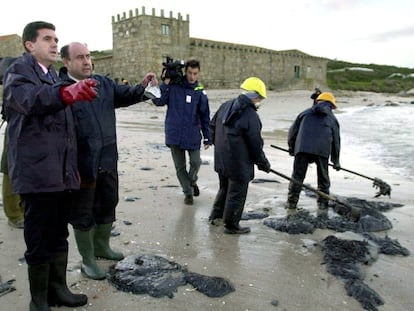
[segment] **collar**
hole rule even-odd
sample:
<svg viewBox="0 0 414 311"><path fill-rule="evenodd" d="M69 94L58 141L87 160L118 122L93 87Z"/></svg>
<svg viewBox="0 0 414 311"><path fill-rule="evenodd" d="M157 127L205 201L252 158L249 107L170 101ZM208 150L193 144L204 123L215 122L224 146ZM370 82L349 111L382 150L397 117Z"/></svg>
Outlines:
<svg viewBox="0 0 414 311"><path fill-rule="evenodd" d="M46 74L49 72L48 68L39 62L38 63L38 64L41 68L45 75Z"/></svg>
<svg viewBox="0 0 414 311"><path fill-rule="evenodd" d="M68 77L74 81L77 82L81 81L80 80L75 78L68 72L67 73Z"/></svg>

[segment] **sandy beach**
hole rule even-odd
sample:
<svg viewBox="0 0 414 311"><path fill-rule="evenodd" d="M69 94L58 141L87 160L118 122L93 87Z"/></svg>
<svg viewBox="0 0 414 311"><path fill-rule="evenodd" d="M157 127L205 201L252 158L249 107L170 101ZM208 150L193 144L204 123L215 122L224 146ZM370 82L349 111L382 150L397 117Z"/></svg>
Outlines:
<svg viewBox="0 0 414 311"><path fill-rule="evenodd" d="M263 220L250 220L242 223L251 227L251 233L243 236L224 235L222 227L209 225L207 220L218 186L218 179L214 169L213 147L201 152L203 163L199 175L200 196L195 198L194 206L185 206L169 150L164 144L164 126L165 107L156 107L148 102L117 110L120 187L120 198L115 229L120 235L111 238L112 247L123 251L126 256L146 253L159 255L185 266L191 271L206 275L226 278L234 284L236 291L220 298L209 298L188 285L179 288L173 298L155 298L148 295L137 295L119 291L106 281L95 281L84 278L80 272L78 253L71 228L68 274L68 282L73 291L88 294L88 305L75 310L105 311L162 310L276 310L297 311L344 310L354 311L363 310L359 302L346 294L343 283L326 271L319 242L329 235L351 238L356 234L317 229L313 234L291 235L271 229L263 224ZM373 162L360 157L355 146L342 145L341 165L369 176L380 178L392 186L392 197L373 198L376 191L369 180L341 171L331 171L331 193L343 196L352 196L368 200L400 203L405 205L384 213L394 226L390 231L376 233L397 240L412 253L414 252L414 199L412 193L414 182L397 175ZM299 112L311 105L310 90L301 91L269 92L269 97L259 111L263 124L264 150L274 170L290 176L293 160L287 153L271 148L270 144L286 147L286 131L274 130L278 124L290 124ZM366 273L365 282L383 298L385 304L377 308L382 311L399 311L414 310L414 257L391 256L380 254L378 260L364 269ZM27 310L30 297L26 265L23 258L25 247L22 230L9 228L5 214L0 212L0 274L2 283L14 278L15 291L0 297L0 310ZM269 182L250 184L245 211L269 209L270 217L282 217L287 214L282 204L286 201L288 180L256 170L256 179L268 179ZM340 113L341 107L360 105L389 100L410 102L412 98L381 94L344 92L336 94ZM239 90L208 90L212 116L221 102L239 95ZM316 214L316 200L302 194L298 206ZM315 167L311 166L305 182L316 187ZM99 264L107 269L113 262L100 259ZM62 307L51 310L72 310Z"/></svg>

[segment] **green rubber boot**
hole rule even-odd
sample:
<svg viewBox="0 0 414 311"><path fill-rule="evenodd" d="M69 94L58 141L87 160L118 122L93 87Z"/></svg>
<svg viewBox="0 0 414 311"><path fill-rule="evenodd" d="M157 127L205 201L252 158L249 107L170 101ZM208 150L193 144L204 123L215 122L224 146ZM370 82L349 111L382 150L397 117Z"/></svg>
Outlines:
<svg viewBox="0 0 414 311"><path fill-rule="evenodd" d="M100 257L105 259L114 260L118 261L124 259L124 255L120 252L113 251L110 247L109 243L110 235L112 227L112 223L107 224L99 224L95 226L94 237L93 239L94 243L94 254L96 257Z"/></svg>
<svg viewBox="0 0 414 311"><path fill-rule="evenodd" d="M97 280L101 280L105 279L105 274L99 267L96 262L94 251L93 238L94 229L87 231L83 231L74 229L75 237L79 252L82 257L82 261L81 270L83 274L87 277L91 279Z"/></svg>

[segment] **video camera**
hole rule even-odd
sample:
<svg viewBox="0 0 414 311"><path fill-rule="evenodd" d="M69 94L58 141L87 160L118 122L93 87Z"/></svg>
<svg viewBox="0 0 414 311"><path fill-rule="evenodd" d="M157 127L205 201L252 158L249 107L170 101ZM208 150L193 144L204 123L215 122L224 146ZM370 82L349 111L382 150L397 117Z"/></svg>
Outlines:
<svg viewBox="0 0 414 311"><path fill-rule="evenodd" d="M181 84L184 78L183 69L185 66L185 62L182 60L175 60L169 56L166 56L166 61L162 63L163 67L161 78L164 81L167 77L173 83L177 84Z"/></svg>

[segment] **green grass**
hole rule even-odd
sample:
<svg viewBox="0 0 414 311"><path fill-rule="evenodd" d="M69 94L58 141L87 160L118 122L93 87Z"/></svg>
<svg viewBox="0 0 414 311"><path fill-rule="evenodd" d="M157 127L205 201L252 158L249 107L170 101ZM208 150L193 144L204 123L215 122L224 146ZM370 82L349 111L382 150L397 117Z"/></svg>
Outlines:
<svg viewBox="0 0 414 311"><path fill-rule="evenodd" d="M396 93L405 92L414 88L414 77L391 77L392 74L401 74L405 76L410 74L414 74L414 69L410 68L372 64L363 64L351 63L340 61L332 60L327 63L327 86L333 90L342 90L365 91L387 93ZM350 70L346 69L353 67L368 68L374 70L371 72Z"/></svg>

